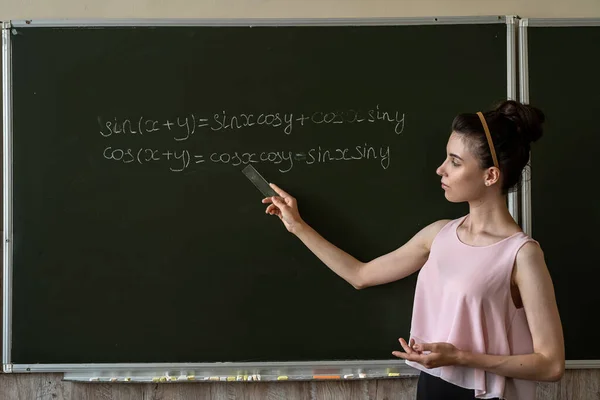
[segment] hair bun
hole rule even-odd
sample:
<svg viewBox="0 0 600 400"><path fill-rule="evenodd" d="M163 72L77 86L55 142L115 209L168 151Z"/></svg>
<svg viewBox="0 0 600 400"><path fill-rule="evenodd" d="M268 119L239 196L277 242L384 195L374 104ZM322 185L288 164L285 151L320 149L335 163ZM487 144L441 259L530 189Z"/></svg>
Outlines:
<svg viewBox="0 0 600 400"><path fill-rule="evenodd" d="M543 129L542 125L545 120L545 115L541 110L531 105L523 104L513 100L507 100L496 107L496 111L515 124L518 134L522 136L527 142L534 142L540 139L543 134Z"/></svg>

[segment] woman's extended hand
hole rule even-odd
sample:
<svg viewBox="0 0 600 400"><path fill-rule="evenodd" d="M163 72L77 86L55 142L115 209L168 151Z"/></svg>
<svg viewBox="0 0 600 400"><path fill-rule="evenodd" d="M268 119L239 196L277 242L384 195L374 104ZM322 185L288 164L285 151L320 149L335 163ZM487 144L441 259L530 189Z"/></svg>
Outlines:
<svg viewBox="0 0 600 400"><path fill-rule="evenodd" d="M399 341L405 352L397 351L393 351L392 354L397 357L407 360L416 362L428 368L433 368L450 365L458 365L461 351L451 344L443 342L439 343L427 343L415 344L412 338L409 345L402 337ZM426 354L422 353L424 352L429 352Z"/></svg>
<svg viewBox="0 0 600 400"><path fill-rule="evenodd" d="M271 182L270 186L277 192L279 196L268 197L263 199L261 203L271 203L267 208L265 212L271 215L277 215L283 223L288 231L294 233L302 226L304 222L300 216L297 204L296 199L280 188Z"/></svg>

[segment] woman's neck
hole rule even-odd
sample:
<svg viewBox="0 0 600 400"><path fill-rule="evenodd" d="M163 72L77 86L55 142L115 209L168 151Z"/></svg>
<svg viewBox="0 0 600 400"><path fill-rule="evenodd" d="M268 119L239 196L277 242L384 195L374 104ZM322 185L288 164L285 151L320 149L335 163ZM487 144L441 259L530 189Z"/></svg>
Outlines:
<svg viewBox="0 0 600 400"><path fill-rule="evenodd" d="M503 231L508 231L512 232L519 228L508 210L506 203L506 196L495 196L492 198L488 198L469 203L469 215L461 226L474 236L483 233L495 233L501 235Z"/></svg>

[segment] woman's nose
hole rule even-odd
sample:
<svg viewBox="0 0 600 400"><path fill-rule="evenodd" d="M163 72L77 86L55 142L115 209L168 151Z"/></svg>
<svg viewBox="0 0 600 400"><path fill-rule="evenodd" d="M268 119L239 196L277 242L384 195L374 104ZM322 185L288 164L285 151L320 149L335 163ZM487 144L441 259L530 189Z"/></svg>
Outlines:
<svg viewBox="0 0 600 400"><path fill-rule="evenodd" d="M440 176L443 176L444 174L443 170L443 166L445 164L440 165L436 170L436 174Z"/></svg>

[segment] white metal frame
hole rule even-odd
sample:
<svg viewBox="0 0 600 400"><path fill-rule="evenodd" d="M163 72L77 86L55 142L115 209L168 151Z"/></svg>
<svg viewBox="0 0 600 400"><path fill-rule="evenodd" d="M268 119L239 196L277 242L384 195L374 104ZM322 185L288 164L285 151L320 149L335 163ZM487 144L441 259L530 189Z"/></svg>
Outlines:
<svg viewBox="0 0 600 400"><path fill-rule="evenodd" d="M2 361L4 372L12 372L12 364L10 363L11 347L12 305L12 192L12 95L10 23L4 22L2 28L2 61L3 103L3 225L3 327Z"/></svg>
<svg viewBox="0 0 600 400"><path fill-rule="evenodd" d="M527 33L527 19L520 20L519 29L519 100L524 103L529 103L528 66ZM525 168L522 175L522 179L520 191L521 193L521 227L526 234L531 236L532 231L531 202L531 169L529 163Z"/></svg>
<svg viewBox="0 0 600 400"><path fill-rule="evenodd" d="M362 26L369 25L374 26L391 25L395 26L416 25L444 25L505 23L511 17L501 16L483 16L479 17L427 17L405 18L329 18L325 19L309 18L283 19L186 19L91 19L69 20L13 20L9 23L14 27L125 27L129 26L138 27L185 26L295 26L299 25L312 26Z"/></svg>
<svg viewBox="0 0 600 400"><path fill-rule="evenodd" d="M517 50L517 37L518 21L517 17L508 17L507 20L507 99L513 100L517 100L518 93L517 90L517 62L516 58ZM518 224L520 223L520 219L518 206L519 206L518 198L519 194L516 192L512 192L508 194L508 208L511 215Z"/></svg>
<svg viewBox="0 0 600 400"><path fill-rule="evenodd" d="M297 25L320 26L365 25L436 25L501 23L507 25L507 97L515 100L517 96L517 16L487 16L482 17L392 18L351 19L276 19L233 20L213 19L109 20L24 20L4 22L2 26L3 76L4 160L4 248L3 271L4 275L3 294L3 349L2 362L4 372L64 372L66 380L87 381L161 382L182 381L225 381L330 379L333 375L341 379L381 378L418 375L418 371L408 366L401 360L375 360L255 363L169 363L75 364L11 364L12 270L12 132L11 28L16 27L79 27L142 26L288 26ZM510 214L518 221L519 204L516 195L511 194L508 199ZM586 362L574 361L573 368L586 368Z"/></svg>

